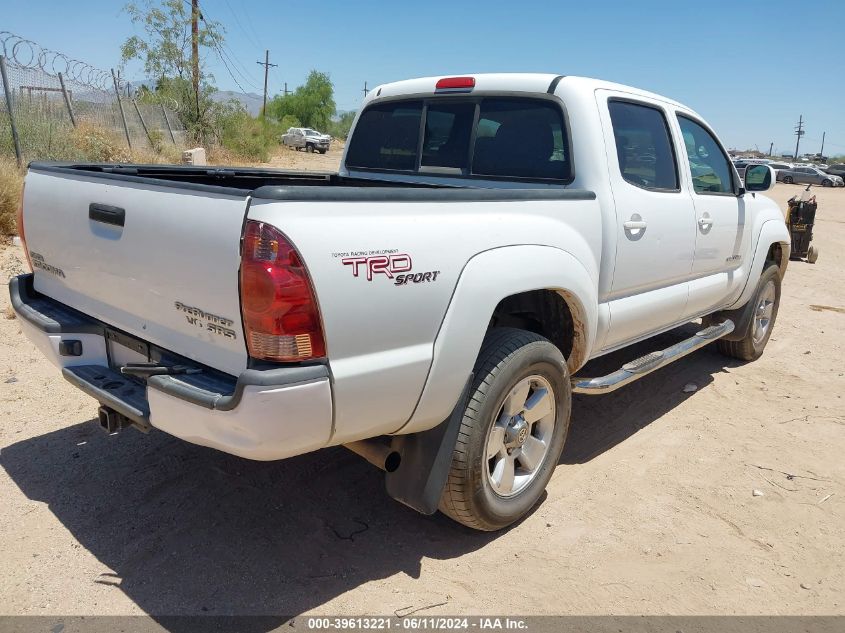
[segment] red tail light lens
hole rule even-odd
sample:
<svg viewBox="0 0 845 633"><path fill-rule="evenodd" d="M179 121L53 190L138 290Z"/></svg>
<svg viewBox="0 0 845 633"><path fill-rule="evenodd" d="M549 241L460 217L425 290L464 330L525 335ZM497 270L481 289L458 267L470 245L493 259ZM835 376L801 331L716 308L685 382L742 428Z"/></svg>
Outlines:
<svg viewBox="0 0 845 633"><path fill-rule="evenodd" d="M275 227L256 221L248 221L245 230L241 267L241 302L247 345L250 356L257 359L281 362L301 361L325 356L325 343L317 305L310 279L299 254L290 242Z"/></svg>

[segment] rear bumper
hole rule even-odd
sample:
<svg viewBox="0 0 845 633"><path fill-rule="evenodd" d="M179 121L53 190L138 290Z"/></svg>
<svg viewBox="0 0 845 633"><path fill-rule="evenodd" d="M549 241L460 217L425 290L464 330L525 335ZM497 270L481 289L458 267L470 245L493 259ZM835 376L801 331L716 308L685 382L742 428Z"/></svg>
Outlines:
<svg viewBox="0 0 845 633"><path fill-rule="evenodd" d="M23 332L51 362L61 369L67 380L99 401L143 426L152 426L190 442L251 459L274 460L309 452L325 446L331 437L333 411L328 367L321 365L245 370L236 378L196 364L204 372L194 375L154 376L145 380L126 377L108 365L107 325L34 291L32 274L13 278L9 284L12 306L19 318ZM192 364L190 360L179 358L179 364ZM67 355L69 348L78 355Z"/></svg>

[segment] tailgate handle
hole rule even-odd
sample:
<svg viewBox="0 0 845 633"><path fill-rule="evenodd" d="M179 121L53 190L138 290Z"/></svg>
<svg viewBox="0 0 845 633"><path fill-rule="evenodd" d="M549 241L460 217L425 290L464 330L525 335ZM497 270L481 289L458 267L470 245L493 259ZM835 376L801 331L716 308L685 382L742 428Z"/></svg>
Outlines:
<svg viewBox="0 0 845 633"><path fill-rule="evenodd" d="M89 206L89 219L95 221L107 224L123 227L125 220L125 211L123 208L97 203L91 203Z"/></svg>

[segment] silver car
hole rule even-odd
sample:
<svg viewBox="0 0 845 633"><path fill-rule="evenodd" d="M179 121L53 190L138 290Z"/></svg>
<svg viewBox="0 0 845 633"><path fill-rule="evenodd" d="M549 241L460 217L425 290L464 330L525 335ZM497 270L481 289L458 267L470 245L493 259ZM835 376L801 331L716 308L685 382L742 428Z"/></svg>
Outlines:
<svg viewBox="0 0 845 633"><path fill-rule="evenodd" d="M297 150L304 149L309 152L317 152L324 154L328 151L331 139L330 136L309 128L295 128L291 127L281 138L282 144Z"/></svg>
<svg viewBox="0 0 845 633"><path fill-rule="evenodd" d="M820 184L826 187L834 187L845 186L845 182L842 177L829 174L815 167L796 167L790 170L778 171L778 178L787 184L795 183L808 184Z"/></svg>

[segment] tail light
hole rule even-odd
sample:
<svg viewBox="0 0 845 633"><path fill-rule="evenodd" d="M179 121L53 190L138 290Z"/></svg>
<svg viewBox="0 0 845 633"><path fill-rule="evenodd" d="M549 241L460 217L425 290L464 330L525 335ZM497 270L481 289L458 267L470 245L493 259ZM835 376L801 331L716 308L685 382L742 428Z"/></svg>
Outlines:
<svg viewBox="0 0 845 633"><path fill-rule="evenodd" d="M28 248L27 247L25 233L23 218L23 212L24 190L25 184L22 184L19 203L16 216L17 231L20 238L22 247L26 256L27 262L29 266L29 270L33 271L31 259Z"/></svg>
<svg viewBox="0 0 845 633"><path fill-rule="evenodd" d="M245 231L241 267L241 301L245 333L249 353L252 358L280 362L306 360L325 356L325 343L318 308L310 279L300 255L283 234L269 224L248 220Z"/></svg>

